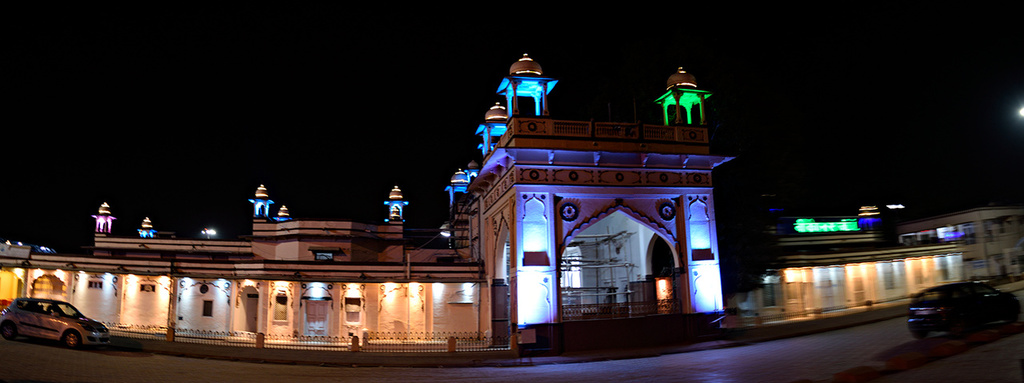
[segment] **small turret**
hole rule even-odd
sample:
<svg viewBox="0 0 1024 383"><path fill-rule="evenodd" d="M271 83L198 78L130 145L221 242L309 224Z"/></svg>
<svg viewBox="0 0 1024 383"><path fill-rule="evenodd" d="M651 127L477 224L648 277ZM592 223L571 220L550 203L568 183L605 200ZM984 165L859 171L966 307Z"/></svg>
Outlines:
<svg viewBox="0 0 1024 383"><path fill-rule="evenodd" d="M97 215L92 216L96 221L95 233L110 233L111 231L112 223L116 218L112 216L110 211L110 207L105 201L100 207Z"/></svg>
<svg viewBox="0 0 1024 383"><path fill-rule="evenodd" d="M146 217L143 221L140 229L138 229L141 238L154 238L155 236L156 230L154 230L150 218Z"/></svg>
<svg viewBox="0 0 1024 383"><path fill-rule="evenodd" d="M264 218L269 219L269 214L270 206L275 202L269 199L269 195L265 186L261 184L256 190L254 199L247 200L252 203L254 208L254 218Z"/></svg>
<svg viewBox="0 0 1024 383"><path fill-rule="evenodd" d="M389 194L389 199L383 203L388 206L389 211L388 216L389 218L385 219L385 222L400 224L404 222L404 218L403 211L408 202L403 200L402 192L396 184Z"/></svg>

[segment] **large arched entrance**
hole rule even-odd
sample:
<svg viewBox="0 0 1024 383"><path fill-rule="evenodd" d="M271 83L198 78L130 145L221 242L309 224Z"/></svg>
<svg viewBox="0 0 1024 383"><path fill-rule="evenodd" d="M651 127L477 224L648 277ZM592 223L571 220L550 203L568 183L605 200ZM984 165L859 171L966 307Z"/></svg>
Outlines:
<svg viewBox="0 0 1024 383"><path fill-rule="evenodd" d="M621 212L615 211L571 238L565 245L560 264L560 295L563 321L639 316L658 313L658 298L655 292L655 281L659 276L670 280L677 264L676 257L671 245L655 231Z"/></svg>
<svg viewBox="0 0 1024 383"><path fill-rule="evenodd" d="M60 300L66 300L65 294L66 290L66 287L63 281L57 277L52 275L42 275L34 280L32 284L32 292L31 297L38 298Z"/></svg>

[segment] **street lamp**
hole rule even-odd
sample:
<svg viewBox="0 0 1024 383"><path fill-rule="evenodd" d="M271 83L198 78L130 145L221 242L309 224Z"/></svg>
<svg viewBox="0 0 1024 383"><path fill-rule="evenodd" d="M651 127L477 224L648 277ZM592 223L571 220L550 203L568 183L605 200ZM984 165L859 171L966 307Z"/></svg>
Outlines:
<svg viewBox="0 0 1024 383"><path fill-rule="evenodd" d="M1023 118L1024 116L1024 107L1022 107L1019 112L1019 113Z"/></svg>
<svg viewBox="0 0 1024 383"><path fill-rule="evenodd" d="M204 235L209 239L217 234L215 230L213 229L205 228L202 230L202 234Z"/></svg>

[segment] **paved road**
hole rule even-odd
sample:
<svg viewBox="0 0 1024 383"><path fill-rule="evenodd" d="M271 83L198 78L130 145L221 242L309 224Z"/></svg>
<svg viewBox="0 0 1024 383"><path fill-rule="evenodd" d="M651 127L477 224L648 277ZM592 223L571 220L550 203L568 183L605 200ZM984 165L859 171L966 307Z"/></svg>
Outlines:
<svg viewBox="0 0 1024 383"><path fill-rule="evenodd" d="M936 336L921 340L912 339L905 326L905 317L850 328L736 347L666 355L656 357L570 364L509 367L438 368L358 367L324 367L301 365L264 364L177 357L149 353L102 349L82 350L66 350L53 342L33 340L0 341L0 360L4 366L0 381L102 382L275 381L286 379L291 382L354 381L426 382L431 381L475 382L621 381L754 382L791 382L796 380L831 381L833 374L846 369L864 365L882 367L888 358L911 351L925 351L948 338ZM978 369L997 377L990 381L1020 381L1018 360L1022 358L1024 334L1000 340L989 346L978 347L962 355L932 363L918 371L908 371L886 377L887 381L978 381ZM1007 344L1013 344L1004 356L997 347ZM951 369L961 375L953 375L942 368Z"/></svg>
<svg viewBox="0 0 1024 383"><path fill-rule="evenodd" d="M392 381L415 382L423 381L524 382L581 380L586 381L638 381L751 382L788 382L799 379L829 380L835 372L860 365L883 365L885 359L921 342L913 339L907 332L902 317L892 320L831 332L731 348L669 355L659 357L573 364L512 367L446 368L349 368L262 364L174 357L147 353L106 350L67 350L52 342L28 340L0 341L0 358L8 368L0 378L9 382L24 380L37 381L120 382L209 381L267 381L286 378L294 382L332 381L342 378L346 381Z"/></svg>

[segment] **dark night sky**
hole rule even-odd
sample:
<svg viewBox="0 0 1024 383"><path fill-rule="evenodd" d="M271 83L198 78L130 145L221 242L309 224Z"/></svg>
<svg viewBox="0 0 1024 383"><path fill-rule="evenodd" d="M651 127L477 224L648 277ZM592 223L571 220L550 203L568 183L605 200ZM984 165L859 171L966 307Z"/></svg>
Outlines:
<svg viewBox="0 0 1024 383"><path fill-rule="evenodd" d="M461 17L424 12L395 15L329 7L171 10L30 10L3 16L3 185L0 189L8 219L0 223L0 237L56 247L66 253L91 244L92 216L103 201L113 206L115 234L131 234L148 215L158 230L177 232L179 237L197 236L203 227L217 228L227 238L250 234L250 199L258 184L265 184L277 206L287 205L295 217L382 220L386 212L382 202L393 184L399 184L410 202L407 227L438 227L445 218L447 180L453 172L479 156L474 128L498 98L494 93L508 66L526 52L560 81L550 96L553 118L656 122L651 101L663 92L665 79L680 65L695 75L701 88L715 92L713 153L738 156L718 177L734 195L778 194L791 204L829 214L849 214L861 204L905 203L909 212L928 213L1024 199L1024 120L1016 113L1024 104L1024 42L1014 12L1004 8L957 12L905 6L882 6L854 10L806 12L768 8L740 14L728 9L690 9L681 21L666 19L665 10L620 12L620 19L549 13L540 18L507 11ZM744 177L725 182L723 176Z"/></svg>

